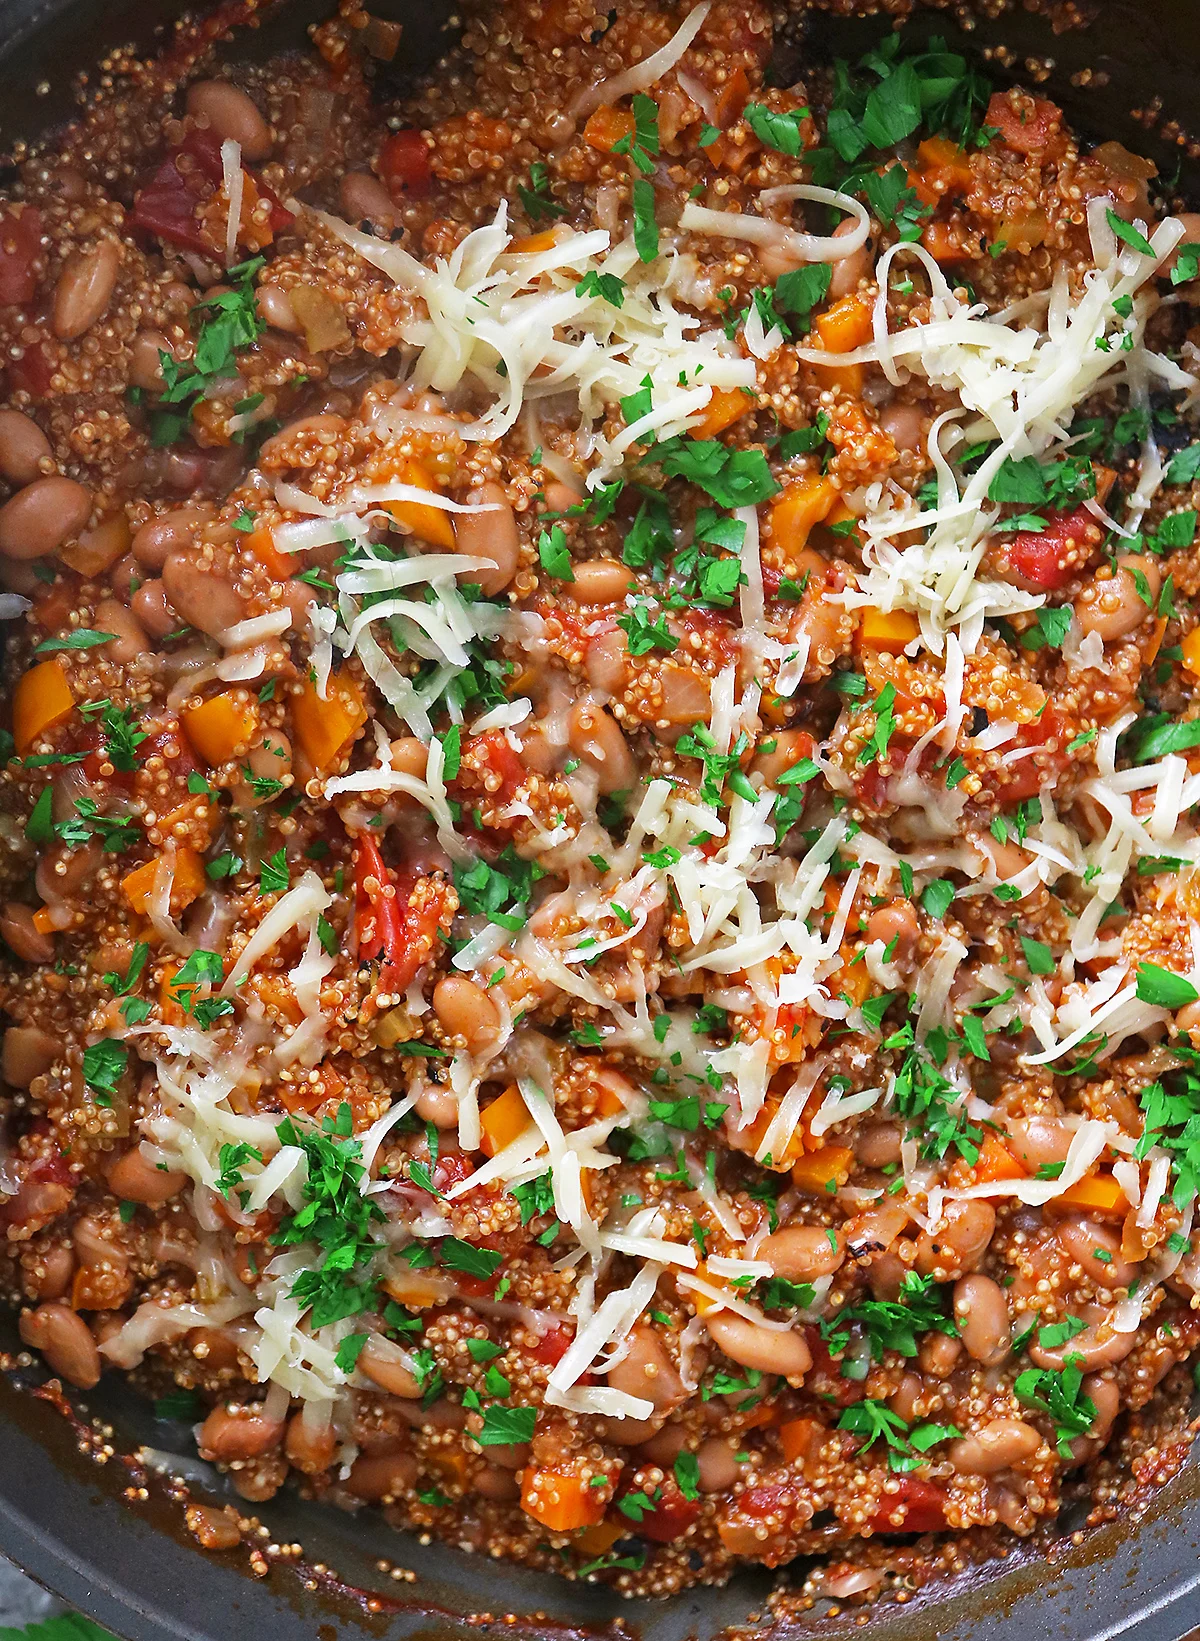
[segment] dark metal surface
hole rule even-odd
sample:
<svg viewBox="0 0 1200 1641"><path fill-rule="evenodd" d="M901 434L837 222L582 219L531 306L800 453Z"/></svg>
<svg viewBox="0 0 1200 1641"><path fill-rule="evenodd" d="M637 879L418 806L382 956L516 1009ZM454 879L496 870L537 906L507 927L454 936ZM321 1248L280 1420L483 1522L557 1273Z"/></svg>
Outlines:
<svg viewBox="0 0 1200 1641"><path fill-rule="evenodd" d="M279 1569L263 1580L247 1575L244 1556L206 1557L181 1530L176 1507L122 1498L130 1478L116 1457L102 1467L81 1456L70 1426L52 1407L17 1390L0 1375L0 1549L48 1587L129 1641L293 1641L298 1636L381 1636L450 1641L480 1632L464 1614L522 1615L491 1631L519 1638L576 1636L582 1627L623 1637L633 1630L649 1641L706 1641L763 1609L770 1576L749 1574L722 1591L693 1591L666 1603L624 1602L605 1589L572 1584L392 1533L374 1511L354 1517L304 1502L289 1490L257 1510L272 1540L302 1543L307 1559L397 1604L394 1610L370 1616L349 1595L307 1589L294 1572ZM791 1633L842 1641L865 1634L872 1641L1070 1641L1179 1641L1200 1619L1200 1469L1194 1464L1157 1496L1143 1521L1102 1529L1077 1544L1065 1537L1048 1560L1021 1554L903 1607L881 1607L864 1629L857 1614L814 1619ZM980 54L1011 46L1011 77L1031 76L1025 60L1056 59L1047 86L1082 132L1119 139L1155 158L1168 177L1180 162L1182 190L1200 195L1200 163L1183 148L1149 132L1133 113L1159 99L1164 116L1190 120L1200 73L1200 0L1114 0L1085 31L1056 35L1046 21L1020 11L961 30L951 15L917 16L912 29L946 36ZM182 9L172 0L0 0L0 149L68 117L73 79L116 43L151 47ZM195 1459L186 1430L161 1424L123 1383L106 1381L87 1401L89 1412L112 1424L112 1447L124 1452L143 1442L182 1456L178 1468L204 1497L222 1499L222 1482ZM414 0L381 0L405 22L406 63L420 68L432 61L444 43L448 6ZM815 17L805 30L805 54L858 53L885 23ZM298 0L250 41L255 52L304 43L304 24L325 11L323 0ZM418 1572L416 1584L393 1580L376 1565L383 1559ZM0 1348L13 1343L12 1331L0 1323ZM988 72L1003 81L1005 68L992 59Z"/></svg>

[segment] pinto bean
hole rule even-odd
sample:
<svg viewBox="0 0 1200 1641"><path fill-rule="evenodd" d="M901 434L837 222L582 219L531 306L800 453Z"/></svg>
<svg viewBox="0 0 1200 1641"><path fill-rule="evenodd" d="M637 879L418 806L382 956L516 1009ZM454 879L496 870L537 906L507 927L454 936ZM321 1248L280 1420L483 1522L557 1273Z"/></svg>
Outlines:
<svg viewBox="0 0 1200 1641"><path fill-rule="evenodd" d="M855 1135L854 1144L856 1154L860 1162L868 1168L882 1168L900 1163L902 1151L902 1132L900 1124L884 1121L864 1125Z"/></svg>
<svg viewBox="0 0 1200 1641"><path fill-rule="evenodd" d="M68 1245L60 1243L40 1254L36 1265L25 1273L26 1290L39 1301L60 1300L69 1290L76 1267L73 1249Z"/></svg>
<svg viewBox="0 0 1200 1641"><path fill-rule="evenodd" d="M139 1144L125 1152L107 1167L106 1175L110 1188L116 1196L126 1201L159 1205L175 1197L186 1185L189 1176L182 1172L159 1169L147 1160Z"/></svg>
<svg viewBox="0 0 1200 1641"><path fill-rule="evenodd" d="M899 1414L907 1423L911 1423L917 1416L917 1411L923 1392L923 1382L917 1373L908 1372L903 1375L899 1384L888 1398L888 1403L892 1410Z"/></svg>
<svg viewBox="0 0 1200 1641"><path fill-rule="evenodd" d="M1118 1384L1111 1376L1101 1373L1091 1373L1084 1377L1081 1387L1081 1393L1091 1399L1097 1410L1089 1434L1091 1439L1102 1444L1108 1438L1120 1410L1120 1392Z"/></svg>
<svg viewBox="0 0 1200 1641"><path fill-rule="evenodd" d="M743 1366L793 1379L801 1379L812 1365L811 1353L803 1334L797 1331L787 1332L767 1329L752 1321L725 1311L719 1311L705 1316L705 1326L714 1343L732 1360Z"/></svg>
<svg viewBox="0 0 1200 1641"><path fill-rule="evenodd" d="M1039 1115L1027 1118L1002 1117L1002 1121L1010 1139L1014 1153L1023 1166L1033 1173L1042 1167L1065 1161L1075 1132L1063 1121L1051 1115Z"/></svg>
<svg viewBox="0 0 1200 1641"><path fill-rule="evenodd" d="M421 1388L415 1376L405 1364L398 1349L382 1338L371 1336L358 1357L358 1367L371 1381L390 1394L409 1400L420 1399Z"/></svg>
<svg viewBox="0 0 1200 1641"><path fill-rule="evenodd" d="M598 605L622 602L634 581L631 571L619 561L611 558L601 558L575 563L574 568L574 580L567 589L579 603L585 605Z"/></svg>
<svg viewBox="0 0 1200 1641"><path fill-rule="evenodd" d="M595 688L616 696L624 689L628 670L628 642L625 634L619 627L597 634L588 643L584 665L588 682Z"/></svg>
<svg viewBox="0 0 1200 1641"><path fill-rule="evenodd" d="M155 638L163 638L178 627L178 618L168 604L164 584L160 578L152 578L141 585L132 596L131 605L133 613L145 630Z"/></svg>
<svg viewBox="0 0 1200 1641"><path fill-rule="evenodd" d="M272 139L270 127L249 95L226 80L208 80L195 83L188 88L186 99L187 112L198 118L205 119L218 137L239 143L242 160L255 163L268 159L272 150Z"/></svg>
<svg viewBox="0 0 1200 1641"><path fill-rule="evenodd" d="M1067 1364L1067 1358L1079 1358L1077 1365L1086 1373L1120 1363L1130 1354L1138 1340L1138 1332L1116 1333L1104 1322L1091 1324L1060 1347L1050 1348L1043 1346L1035 1336L1028 1346L1029 1356L1036 1366L1061 1371Z"/></svg>
<svg viewBox="0 0 1200 1641"><path fill-rule="evenodd" d="M911 1215L903 1203L893 1200L869 1209L847 1221L842 1229L843 1243L848 1257L857 1262L869 1262L891 1248L896 1239L909 1223Z"/></svg>
<svg viewBox="0 0 1200 1641"><path fill-rule="evenodd" d="M664 1413L683 1399L685 1392L679 1376L654 1328L644 1324L638 1324L630 1331L627 1354L609 1371L608 1382L611 1387L652 1403L657 1413Z"/></svg>
<svg viewBox="0 0 1200 1641"><path fill-rule="evenodd" d="M247 1405L228 1403L214 1408L206 1418L199 1433L198 1446L202 1456L208 1460L227 1463L261 1457L279 1445L284 1435L285 1423L284 1419L268 1417L262 1403Z"/></svg>
<svg viewBox="0 0 1200 1641"><path fill-rule="evenodd" d="M685 1445L685 1433L681 1425L669 1422L638 1447L637 1456L664 1467L669 1467Z"/></svg>
<svg viewBox="0 0 1200 1641"><path fill-rule="evenodd" d="M867 923L866 935L868 942L881 941L886 949L894 943L893 960L908 961L914 956L920 936L919 922L911 902L902 898L898 898L872 912Z"/></svg>
<svg viewBox="0 0 1200 1641"><path fill-rule="evenodd" d="M1031 1457L1041 1445L1041 1436L1034 1427L1020 1420L1000 1418L990 1421L971 1434L952 1442L947 1450L947 1457L952 1466L962 1474L993 1475Z"/></svg>
<svg viewBox="0 0 1200 1641"><path fill-rule="evenodd" d="M423 1122L431 1122L439 1129L458 1128L459 1114L457 1096L451 1091L431 1084L425 1086L417 1097L415 1109Z"/></svg>
<svg viewBox="0 0 1200 1641"><path fill-rule="evenodd" d="M249 752L247 759L252 775L267 779L280 780L292 772L292 749L290 739L280 731L269 730L264 732L260 741Z"/></svg>
<svg viewBox="0 0 1200 1641"><path fill-rule="evenodd" d="M941 1223L932 1230L923 1232L916 1242L916 1267L922 1275L937 1275L939 1280L948 1280L975 1269L989 1243L995 1227L995 1211L987 1201L975 1199L947 1203Z"/></svg>
<svg viewBox="0 0 1200 1641"><path fill-rule="evenodd" d="M777 1276L793 1281L809 1280L836 1272L844 1262L845 1256L836 1233L817 1226L793 1225L770 1234L760 1245L755 1257L770 1264Z"/></svg>
<svg viewBox="0 0 1200 1641"><path fill-rule="evenodd" d="M81 337L103 316L109 306L122 260L121 244L114 239L105 238L85 251L71 257L63 268L56 285L53 301L52 322L55 335L61 340L70 341Z"/></svg>
<svg viewBox="0 0 1200 1641"><path fill-rule="evenodd" d="M393 228L397 220L396 209L390 194L378 178L369 172L351 171L344 174L339 185L339 198L343 214L348 221L355 223L366 221L378 227Z"/></svg>
<svg viewBox="0 0 1200 1641"><path fill-rule="evenodd" d="M404 1451L395 1454L375 1456L361 1456L355 1460L345 1484L346 1490L366 1503L385 1503L397 1500L412 1486L418 1475L417 1459L410 1453Z"/></svg>
<svg viewBox="0 0 1200 1641"><path fill-rule="evenodd" d="M432 995L433 1008L442 1026L451 1036L464 1038L470 1051L477 1052L494 1042L500 1031L500 1016L495 1004L482 987L465 975L447 974L437 982Z"/></svg>
<svg viewBox="0 0 1200 1641"><path fill-rule="evenodd" d="M520 1497L520 1488L513 1474L509 1471L493 1465L486 1465L472 1477L472 1486L479 1495L495 1502L510 1502Z"/></svg>
<svg viewBox="0 0 1200 1641"><path fill-rule="evenodd" d="M1085 1219L1068 1219L1059 1223L1056 1232L1057 1239L1071 1257L1096 1284L1107 1289L1126 1288L1136 1279L1138 1269L1136 1264L1121 1257L1122 1239L1106 1227Z"/></svg>
<svg viewBox="0 0 1200 1641"><path fill-rule="evenodd" d="M84 486L61 476L36 478L0 508L0 552L19 561L48 557L86 525L92 509L92 496Z"/></svg>
<svg viewBox="0 0 1200 1641"><path fill-rule="evenodd" d="M582 700L574 706L568 719L568 740L571 748L585 765L597 774L600 793L605 794L630 790L636 781L636 770L632 753L623 733L613 718L600 707Z"/></svg>
<svg viewBox="0 0 1200 1641"><path fill-rule="evenodd" d="M332 1462L338 1444L332 1424L318 1425L306 1420L303 1411L292 1416L288 1423L284 1447L285 1455L292 1466L308 1475L316 1475L327 1469Z"/></svg>
<svg viewBox="0 0 1200 1641"><path fill-rule="evenodd" d="M1161 573L1152 559L1145 555L1127 554L1117 558L1115 572L1106 566L1098 570L1091 584L1082 589L1075 602L1075 613L1085 634L1096 632L1106 642L1129 636L1153 611L1161 586Z"/></svg>
<svg viewBox="0 0 1200 1641"><path fill-rule="evenodd" d="M10 1026L4 1033L3 1046L0 1052L0 1072L9 1087L28 1088L33 1079L46 1073L57 1059L60 1047L59 1040L49 1033L35 1026Z"/></svg>
<svg viewBox="0 0 1200 1641"><path fill-rule="evenodd" d="M918 1359L922 1372L933 1378L940 1380L949 1377L961 1355L963 1347L961 1339L933 1331L923 1337L918 1352Z"/></svg>
<svg viewBox="0 0 1200 1641"><path fill-rule="evenodd" d="M196 540L201 529L212 517L211 509L197 506L179 508L160 514L140 527L133 536L131 549L139 564L149 569L161 572L169 556L191 546Z"/></svg>
<svg viewBox="0 0 1200 1641"><path fill-rule="evenodd" d="M29 963L50 963L54 960L55 949L53 937L43 933L35 926L33 909L23 903L8 902L0 906L0 935L17 957Z"/></svg>
<svg viewBox="0 0 1200 1641"><path fill-rule="evenodd" d="M918 406L900 401L895 401L882 409L879 415L880 428L891 437L898 451L923 449L926 441L926 416Z"/></svg>
<svg viewBox="0 0 1200 1641"><path fill-rule="evenodd" d="M41 464L53 457L49 439L31 416L14 409L0 409L0 474L12 483L25 486L41 476Z"/></svg>
<svg viewBox="0 0 1200 1641"><path fill-rule="evenodd" d="M133 385L147 392L159 392L163 386L162 354L172 355L170 341L162 332L146 330L138 332L130 346L129 377Z"/></svg>
<svg viewBox="0 0 1200 1641"><path fill-rule="evenodd" d="M188 1528L203 1549L213 1551L232 1549L241 1542L241 1532L236 1519L236 1512L207 1505L189 1504L185 1511L185 1521Z"/></svg>
<svg viewBox="0 0 1200 1641"><path fill-rule="evenodd" d="M478 584L486 596L496 596L508 586L516 573L519 561L520 537L515 514L501 485L489 482L469 496L470 503L488 506L487 512L454 515L455 548L458 553L491 561L494 567L461 572L464 579Z"/></svg>
<svg viewBox="0 0 1200 1641"><path fill-rule="evenodd" d="M23 1342L40 1352L53 1372L80 1389L90 1389L98 1383L101 1373L101 1364L97 1345L84 1319L64 1304L52 1302L39 1305L35 1310L23 1312L18 1323Z"/></svg>
<svg viewBox="0 0 1200 1641"><path fill-rule="evenodd" d="M734 1445L724 1437L711 1437L702 1443L697 1452L698 1484L701 1491L707 1493L724 1493L737 1481L741 1469L736 1458Z"/></svg>
<svg viewBox="0 0 1200 1641"><path fill-rule="evenodd" d="M828 292L829 300L835 300L853 293L862 281L870 278L873 265L871 242L869 238L859 248L831 264L831 274ZM834 231L833 238L843 238L855 230L859 225L856 217L847 217Z"/></svg>
<svg viewBox="0 0 1200 1641"><path fill-rule="evenodd" d="M256 290L256 298L259 311L262 317L270 327L291 334L298 334L303 328L296 314L288 292L275 284L259 284Z"/></svg>
<svg viewBox="0 0 1200 1641"><path fill-rule="evenodd" d="M131 611L115 599L103 599L96 607L97 630L112 633L114 638L104 647L104 653L111 659L121 665L127 665L149 650L150 644L146 631Z"/></svg>
<svg viewBox="0 0 1200 1641"><path fill-rule="evenodd" d="M972 1274L960 1278L955 1287L953 1300L954 1316L959 1328L963 1344L972 1359L987 1366L993 1366L1004 1360L1010 1352L1011 1328L1005 1294L997 1283L985 1275Z"/></svg>
<svg viewBox="0 0 1200 1641"><path fill-rule="evenodd" d="M244 618L245 610L242 601L230 583L190 554L173 552L163 564L162 578L167 598L182 622L215 637Z"/></svg>

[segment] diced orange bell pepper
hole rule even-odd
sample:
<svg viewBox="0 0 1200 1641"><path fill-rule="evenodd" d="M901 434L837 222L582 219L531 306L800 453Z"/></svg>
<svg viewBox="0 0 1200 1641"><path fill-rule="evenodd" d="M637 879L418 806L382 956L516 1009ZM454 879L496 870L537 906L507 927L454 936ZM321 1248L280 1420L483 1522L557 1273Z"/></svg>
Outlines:
<svg viewBox="0 0 1200 1641"><path fill-rule="evenodd" d="M596 1115L602 1117L622 1113L626 1108L618 1093L606 1084L602 1084L596 1105Z"/></svg>
<svg viewBox="0 0 1200 1641"><path fill-rule="evenodd" d="M1124 1220L1130 1205L1121 1186L1111 1174L1097 1173L1085 1177L1067 1188L1047 1204L1048 1209L1080 1209L1104 1218Z"/></svg>
<svg viewBox="0 0 1200 1641"><path fill-rule="evenodd" d="M936 171L952 178L955 184L961 187L969 186L973 179L973 175L968 154L951 140L943 136L935 136L924 140L917 147L917 157L922 169L926 171Z"/></svg>
<svg viewBox="0 0 1200 1641"><path fill-rule="evenodd" d="M51 935L57 932L57 925L54 919L54 915L48 906L42 906L33 914L33 923L36 930L40 933L46 935Z"/></svg>
<svg viewBox="0 0 1200 1641"><path fill-rule="evenodd" d="M1181 645L1182 661L1185 668L1200 677L1200 627L1196 627L1184 638Z"/></svg>
<svg viewBox="0 0 1200 1641"><path fill-rule="evenodd" d="M979 1183L993 1182L1000 1180L1025 1178L1026 1170L995 1134L987 1134L981 1144L979 1156L974 1168L974 1178Z"/></svg>
<svg viewBox="0 0 1200 1641"><path fill-rule="evenodd" d="M211 844L215 817L214 804L202 795L195 795L159 818L157 823L158 829L168 836L173 836L181 842L186 833L197 848L206 849Z"/></svg>
<svg viewBox="0 0 1200 1641"><path fill-rule="evenodd" d="M809 1418L798 1418L781 1423L778 1434L785 1461L794 1463L809 1456L816 1436L821 1428L817 1421Z"/></svg>
<svg viewBox="0 0 1200 1641"><path fill-rule="evenodd" d="M293 987L285 975L270 973L254 975L249 987L266 1007L273 1010L285 1020L294 1026L298 1025L304 1016Z"/></svg>
<svg viewBox="0 0 1200 1641"><path fill-rule="evenodd" d="M16 752L23 756L29 752L40 736L66 719L74 709L75 699L64 669L57 656L27 670L18 681L13 694L13 730Z"/></svg>
<svg viewBox="0 0 1200 1641"><path fill-rule="evenodd" d="M618 1522L604 1520L581 1531L573 1546L591 1559L607 1554L617 1540L628 1530Z"/></svg>
<svg viewBox="0 0 1200 1641"><path fill-rule="evenodd" d="M703 1317L716 1312L723 1308L722 1302L696 1290L689 1289L687 1295L698 1317ZM699 1261L694 1273L696 1278L718 1289L724 1289L727 1285L709 1271L704 1261Z"/></svg>
<svg viewBox="0 0 1200 1641"><path fill-rule="evenodd" d="M163 1023L170 1026L181 1027L186 1023L187 1017L179 994L174 988L174 981L180 965L173 963L166 963L163 968L159 985L159 1000Z"/></svg>
<svg viewBox="0 0 1200 1641"><path fill-rule="evenodd" d="M593 1489L581 1476L528 1466L523 1472L521 1505L524 1512L553 1532L565 1532L583 1528L594 1528L604 1519L606 1504L600 1489Z"/></svg>
<svg viewBox="0 0 1200 1641"><path fill-rule="evenodd" d="M620 110L610 105L604 105L594 111L586 123L584 130L584 140L590 146L602 152L611 152L616 143L633 134L636 129L635 117L631 111Z"/></svg>
<svg viewBox="0 0 1200 1641"><path fill-rule="evenodd" d="M849 1176L855 1154L846 1147L826 1146L820 1150L806 1155L796 1162L792 1170L792 1179L797 1188L810 1194L830 1194L845 1183Z"/></svg>
<svg viewBox="0 0 1200 1641"><path fill-rule="evenodd" d="M450 551L455 549L455 535L450 516L443 510L431 505L410 501L390 501L382 504L384 508L397 522L407 526L418 539ZM404 462L398 477L399 482L433 494L439 493L437 486L424 466L413 457Z"/></svg>
<svg viewBox="0 0 1200 1641"><path fill-rule="evenodd" d="M102 575L129 549L131 534L127 519L123 511L109 515L93 528L84 532L76 541L68 543L59 549L59 557L73 569L86 578L92 579Z"/></svg>
<svg viewBox="0 0 1200 1641"><path fill-rule="evenodd" d="M1158 616L1155 621L1153 629L1142 642L1142 654L1143 666L1150 666L1157 656L1167 629L1168 621L1167 616Z"/></svg>
<svg viewBox="0 0 1200 1641"><path fill-rule="evenodd" d="M518 1087L514 1083L480 1112L481 1148L488 1157L493 1157L521 1136L532 1121L527 1107Z"/></svg>
<svg viewBox="0 0 1200 1641"><path fill-rule="evenodd" d="M905 611L884 611L868 606L862 612L862 617L857 636L859 646L893 654L900 654L919 634L919 624L915 616Z"/></svg>
<svg viewBox="0 0 1200 1641"><path fill-rule="evenodd" d="M460 1487L466 1487L470 1472L470 1462L466 1454L460 1449L443 1449L430 1453L423 1462L442 1484L448 1484Z"/></svg>
<svg viewBox="0 0 1200 1641"><path fill-rule="evenodd" d="M246 546L275 580L283 582L291 578L297 567L297 557L282 552L275 547L272 532L266 526L259 524L246 537Z"/></svg>
<svg viewBox="0 0 1200 1641"><path fill-rule="evenodd" d="M705 440L715 438L718 434L755 408L757 398L738 389L716 389L704 410L702 420L688 430L692 439Z"/></svg>
<svg viewBox="0 0 1200 1641"><path fill-rule="evenodd" d="M367 720L368 715L360 687L350 674L344 672L331 675L328 681L328 699L322 699L311 679L305 675L299 693L292 698L292 722L300 747L313 766L320 772L329 769L345 754Z"/></svg>
<svg viewBox="0 0 1200 1641"><path fill-rule="evenodd" d="M771 522L774 541L787 552L796 553L804 548L814 525L826 519L840 499L838 490L830 479L815 473L805 473L787 485L782 494L772 505Z"/></svg>
<svg viewBox="0 0 1200 1641"><path fill-rule="evenodd" d="M258 713L242 691L225 691L210 697L193 708L186 709L180 717L191 748L211 767L222 765L245 754L255 733Z"/></svg>
<svg viewBox="0 0 1200 1641"><path fill-rule="evenodd" d="M825 348L832 353L847 353L867 344L872 339L872 304L855 293L838 300L816 318L815 327ZM852 394L860 394L863 381L863 367L859 364L839 365L817 366L822 375L833 385L839 386Z"/></svg>
<svg viewBox="0 0 1200 1641"><path fill-rule="evenodd" d="M551 228L540 233L515 239L510 242L505 254L533 255L549 250L556 244L559 234L557 228Z"/></svg>
<svg viewBox="0 0 1200 1641"><path fill-rule="evenodd" d="M174 859L174 871L170 895L170 910L173 915L186 908L205 890L207 880L202 859L194 849L184 847L176 851ZM140 915L147 915L147 901L154 889L158 864L157 857L132 870L122 880L122 891L133 910Z"/></svg>

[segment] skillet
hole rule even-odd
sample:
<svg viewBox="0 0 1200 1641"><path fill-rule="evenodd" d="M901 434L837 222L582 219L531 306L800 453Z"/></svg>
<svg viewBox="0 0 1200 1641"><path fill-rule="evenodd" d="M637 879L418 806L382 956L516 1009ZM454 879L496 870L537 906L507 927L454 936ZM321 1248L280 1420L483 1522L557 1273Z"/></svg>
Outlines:
<svg viewBox="0 0 1200 1641"><path fill-rule="evenodd" d="M261 1577L246 1572L246 1557L207 1557L181 1528L180 1511L119 1459L142 1444L173 1455L193 1452L187 1430L160 1420L122 1381L103 1381L74 1425L52 1403L30 1396L28 1374L0 1372L0 1550L65 1599L129 1641L283 1641L300 1633L326 1641L365 1635L449 1641L488 1631L530 1641L584 1641L584 1636L710 1641L731 1626L771 1633L768 1573L744 1574L723 1590L691 1590L665 1603L627 1602L602 1587L570 1583L392 1532L370 1511L354 1519L286 1492L259 1509ZM867 1635L869 1641L1024 1641L1031 1636L1070 1641L1194 1641L1200 1616L1200 1459L1153 1497L1143 1517L1081 1534L1069 1517L1050 1552L1016 1549L1008 1559L940 1583L908 1605L881 1604L863 1626L861 1611L815 1612L773 1630L780 1641ZM1042 16L1023 11L974 18L965 9L918 12L904 23L912 35L939 34L985 63L991 79L1039 81L1085 137L1117 140L1152 158L1185 198L1200 198L1200 145L1187 130L1200 77L1200 0L1097 0L1093 6L1055 0ZM71 116L75 84L116 44L152 52L182 8L171 0L0 0L0 151L19 154L21 143ZM807 12L780 46L775 72L786 84L811 61L859 54L888 27L888 18L835 15L850 0L830 0L833 10ZM450 0L375 0L371 8L404 23L403 75L420 75L454 42ZM326 13L323 0L293 0L229 50L259 56L302 44L305 25ZM220 1481L192 1455L171 1466L210 1497L222 1498ZM0 1351L19 1349L11 1321L0 1318ZM904 0L891 0L890 12L908 12Z"/></svg>

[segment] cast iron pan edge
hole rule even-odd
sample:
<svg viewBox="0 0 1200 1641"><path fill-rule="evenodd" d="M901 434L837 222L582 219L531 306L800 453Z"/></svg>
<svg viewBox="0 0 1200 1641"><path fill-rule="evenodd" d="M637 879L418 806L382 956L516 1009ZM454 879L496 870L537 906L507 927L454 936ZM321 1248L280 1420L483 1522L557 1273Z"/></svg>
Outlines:
<svg viewBox="0 0 1200 1641"><path fill-rule="evenodd" d="M58 1595L129 1641L289 1641L299 1633L334 1641L338 1631L448 1641L479 1633L479 1612L496 1615L493 1633L571 1641L583 1630L650 1641L707 1641L763 1609L770 1576L750 1573L723 1590L695 1590L666 1603L624 1602L604 1588L573 1584L391 1532L372 1511L353 1518L284 1493L258 1511L270 1540L302 1543L307 1560L335 1570L347 1584L382 1593L396 1607L372 1617L347 1594L308 1590L293 1571L252 1579L243 1556L206 1556L180 1528L178 1507L125 1500L129 1478L115 1457L102 1468L80 1456L69 1424L47 1404L17 1390L0 1375L0 1549ZM1045 1561L1022 1557L907 1607L881 1606L869 1618L870 1641L925 1641L934 1634L957 1641L1117 1641L1179 1641L1200 1615L1200 1466L1190 1463L1136 1525L1103 1529ZM1183 191L1200 196L1200 147L1161 141L1135 113L1159 99L1164 117L1189 118L1200 73L1200 0L1117 0L1104 6L1087 32L1054 35L1043 20L1024 14L967 21L965 37L951 13L917 19L913 30L947 33L986 53L1010 45L1013 76L1032 78L1039 60L1057 59L1047 86L1082 131L1119 139L1155 158L1166 176L1180 163ZM70 115L72 78L92 68L108 48L131 41L148 50L181 10L176 0L0 0L0 145L8 148ZM119 1383L105 1383L87 1405L117 1432L112 1445L126 1451L143 1442L183 1454L187 1441L154 1421L145 1403ZM856 54L884 25L816 17L807 31L809 48ZM406 19L406 50L432 61L442 42L433 8L390 0L389 13ZM799 1633L834 1638L862 1635L861 1613L805 1623ZM282 27L299 44L311 5L304 0ZM379 1561L414 1569L417 1583L394 1582ZM14 1342L11 1328L0 1327L0 1348ZM988 72L1004 79L993 56Z"/></svg>

